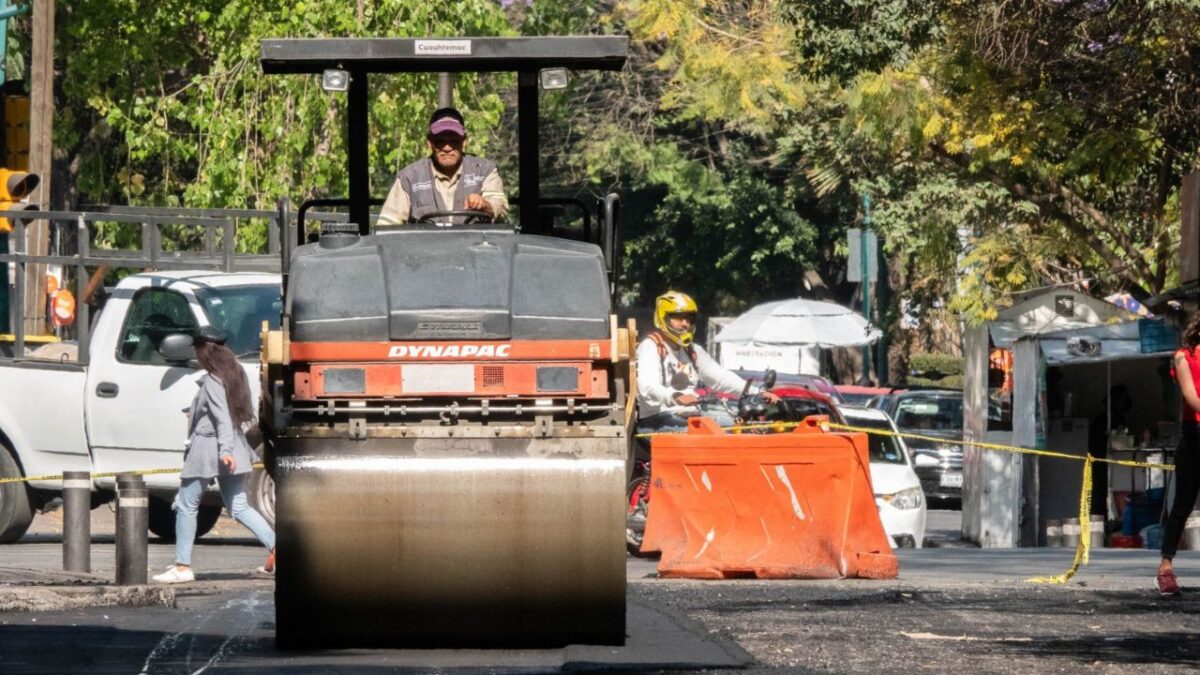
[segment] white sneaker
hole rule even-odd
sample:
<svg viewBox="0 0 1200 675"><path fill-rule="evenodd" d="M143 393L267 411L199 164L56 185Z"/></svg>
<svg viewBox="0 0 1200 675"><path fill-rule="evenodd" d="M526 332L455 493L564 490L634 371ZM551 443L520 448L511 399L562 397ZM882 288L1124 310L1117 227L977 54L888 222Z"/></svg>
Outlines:
<svg viewBox="0 0 1200 675"><path fill-rule="evenodd" d="M196 579L193 571L190 567L182 571L179 570L176 565L171 565L166 571L152 577L155 582L170 584L192 582Z"/></svg>

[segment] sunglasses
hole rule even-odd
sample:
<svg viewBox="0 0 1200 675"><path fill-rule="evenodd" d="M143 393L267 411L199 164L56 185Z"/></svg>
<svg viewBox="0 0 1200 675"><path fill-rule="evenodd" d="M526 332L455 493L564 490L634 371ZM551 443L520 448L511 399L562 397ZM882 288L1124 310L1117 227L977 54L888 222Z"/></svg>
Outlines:
<svg viewBox="0 0 1200 675"><path fill-rule="evenodd" d="M465 139L462 137L450 134L443 135L433 136L427 137L430 143L436 148L441 148L448 145L455 148L462 146Z"/></svg>

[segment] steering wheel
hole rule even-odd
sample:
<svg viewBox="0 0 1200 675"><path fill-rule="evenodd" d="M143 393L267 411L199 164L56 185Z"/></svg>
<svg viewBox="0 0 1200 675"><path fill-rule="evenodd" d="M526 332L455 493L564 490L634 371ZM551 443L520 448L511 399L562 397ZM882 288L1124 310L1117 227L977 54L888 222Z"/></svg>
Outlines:
<svg viewBox="0 0 1200 675"><path fill-rule="evenodd" d="M491 222L492 216L483 211L477 210L440 210L426 213L419 218L417 222L422 223L434 223L438 218L457 217L461 217L467 220L462 224L469 224L477 222Z"/></svg>

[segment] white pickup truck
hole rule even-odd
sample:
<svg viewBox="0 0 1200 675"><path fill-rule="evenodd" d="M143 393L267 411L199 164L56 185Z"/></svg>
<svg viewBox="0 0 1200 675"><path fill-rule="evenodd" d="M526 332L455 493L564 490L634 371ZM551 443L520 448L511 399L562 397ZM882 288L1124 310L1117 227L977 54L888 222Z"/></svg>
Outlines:
<svg viewBox="0 0 1200 675"><path fill-rule="evenodd" d="M157 348L168 334L189 333L201 325L214 324L230 333L228 344L244 363L256 407L259 399L259 358L263 321L277 329L282 312L281 283L279 256L233 252L237 219L267 219L274 233L287 218L286 211L216 210L180 210L114 207L100 213L30 212L31 217L44 217L56 227L77 228L81 238L97 222L125 222L142 227L143 250L99 250L84 245L73 255L23 253L26 223L13 219L12 252L0 250L0 265L16 267L17 275L0 275L0 284L11 278L15 299L24 293L25 270L37 264L61 264L72 273L82 295L90 276L98 280L106 269L159 269L125 276L111 291L93 322L84 310L72 331L80 340L53 342L23 334L23 303L13 303L13 336L0 336L0 478L31 478L22 482L0 483L0 543L16 542L28 529L34 513L60 494L62 483L52 477L69 470L99 473L181 468L187 432L184 408L191 404L202 371L196 361L168 363ZM150 491L150 530L163 538L174 538L175 520L171 504L179 484L178 472L145 475ZM160 227L204 227L205 251L194 254L164 247ZM257 470L248 484L251 502L270 522L275 521L275 486L263 470ZM221 498L215 489L206 494L199 513L198 535L210 530L221 513ZM93 507L114 497L115 478L94 478ZM279 250L272 233L271 250Z"/></svg>
<svg viewBox="0 0 1200 675"><path fill-rule="evenodd" d="M201 371L196 364L167 363L157 348L167 334L192 332L199 325L214 324L230 332L229 346L243 361L257 403L260 384L259 369L260 334L264 320L277 329L281 317L280 275L263 273L170 271L138 273L119 282L91 327L87 364L82 366L65 343L43 345L21 359L0 359L0 477L53 475L68 471L112 472L181 467L186 436L186 420L182 410L191 403ZM34 512L56 496L62 484L54 479L0 484L0 543L17 541L28 528ZM179 474L146 475L151 493L150 530L166 538L174 537L174 517L170 504L179 484ZM274 488L270 479L260 468L248 483L252 505L274 522ZM198 534L212 528L221 512L219 494L207 494L199 518ZM95 480L95 503L102 503L115 485L112 477Z"/></svg>

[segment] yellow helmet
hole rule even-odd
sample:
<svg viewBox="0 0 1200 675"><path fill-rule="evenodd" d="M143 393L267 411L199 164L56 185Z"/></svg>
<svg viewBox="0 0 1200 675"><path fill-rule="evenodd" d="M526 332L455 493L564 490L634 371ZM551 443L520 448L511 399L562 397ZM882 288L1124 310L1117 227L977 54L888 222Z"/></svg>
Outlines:
<svg viewBox="0 0 1200 675"><path fill-rule="evenodd" d="M693 343L696 317L698 310L696 302L688 295L674 290L670 290L656 298L654 321L656 328L665 336L672 341L683 347L688 347ZM687 330L679 331L672 329L667 319L671 315L678 314L690 315L692 325Z"/></svg>

